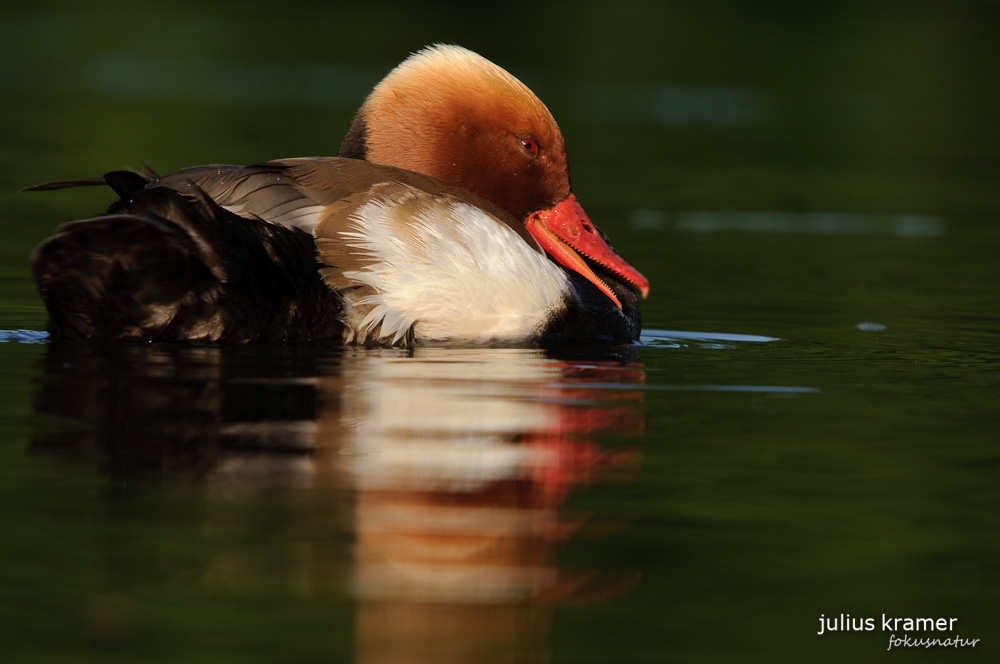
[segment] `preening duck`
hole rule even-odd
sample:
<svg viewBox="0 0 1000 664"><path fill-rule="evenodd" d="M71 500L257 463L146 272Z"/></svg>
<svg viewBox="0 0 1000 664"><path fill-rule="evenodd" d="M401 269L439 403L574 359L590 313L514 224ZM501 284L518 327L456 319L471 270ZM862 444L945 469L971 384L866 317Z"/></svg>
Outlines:
<svg viewBox="0 0 1000 664"><path fill-rule="evenodd" d="M34 190L96 184L109 185L120 198L103 216L66 224L34 251L34 273L54 337L237 343L337 339L353 344L404 345L420 341L511 342L604 339L619 343L635 341L641 328L637 290L647 296L648 281L612 250L604 235L593 225L571 191L565 144L557 124L542 102L514 76L479 55L460 47L437 45L410 56L375 87L356 114L337 157L283 159L247 166L217 165L197 167L162 176L116 171L102 177L36 186Z"/></svg>

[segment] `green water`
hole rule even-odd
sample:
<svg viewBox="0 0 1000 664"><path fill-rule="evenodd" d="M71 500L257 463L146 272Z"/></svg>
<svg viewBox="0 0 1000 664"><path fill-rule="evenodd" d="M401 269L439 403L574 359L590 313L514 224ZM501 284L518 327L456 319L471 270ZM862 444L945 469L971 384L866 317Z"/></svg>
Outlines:
<svg viewBox="0 0 1000 664"><path fill-rule="evenodd" d="M276 5L65 3L0 11L0 225L0 331L0 365L0 654L5 662L258 662L291 661L400 662L837 662L894 656L917 662L997 659L1000 573L1000 351L1000 159L998 7L990 2L653 3L484 4ZM459 42L510 68L539 92L560 122L569 144L575 193L618 250L651 281L643 342L634 348L555 355L524 349L421 348L414 354L329 347L249 348L33 343L46 320L32 285L26 256L61 221L98 213L110 200L101 190L17 194L24 185L146 165L165 172L195 164L333 153L366 89L408 52L433 41ZM893 647L881 617L957 619L949 632L907 632L910 637L979 639L975 647ZM843 615L873 627L817 635L821 619Z"/></svg>

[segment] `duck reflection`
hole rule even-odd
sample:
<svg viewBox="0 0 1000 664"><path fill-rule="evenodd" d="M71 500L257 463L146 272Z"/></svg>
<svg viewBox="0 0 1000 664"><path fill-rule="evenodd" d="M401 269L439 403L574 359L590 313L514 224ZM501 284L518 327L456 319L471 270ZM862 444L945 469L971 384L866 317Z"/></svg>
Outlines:
<svg viewBox="0 0 1000 664"><path fill-rule="evenodd" d="M548 659L545 646L551 607L565 600L599 599L623 591L636 581L632 576L557 567L552 553L584 520L569 520L559 512L567 495L593 481L626 480L638 465L635 451L606 448L598 441L604 434L625 435L641 433L643 369L626 350L589 361L562 359L536 349L468 348L422 348L412 352L329 348L242 348L74 343L51 343L36 402L36 413L59 416L62 425L38 432L33 445L39 450L91 453L113 477L151 470L196 478L212 493L285 490L314 497L334 495L352 515L353 550L347 576L356 604L356 662L537 661ZM237 576L242 566L230 562L219 565Z"/></svg>

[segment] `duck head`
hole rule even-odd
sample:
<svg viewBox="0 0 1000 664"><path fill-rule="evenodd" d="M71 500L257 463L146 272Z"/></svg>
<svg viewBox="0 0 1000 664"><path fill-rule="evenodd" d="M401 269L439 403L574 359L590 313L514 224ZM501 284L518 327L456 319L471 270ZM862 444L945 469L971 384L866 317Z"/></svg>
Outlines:
<svg viewBox="0 0 1000 664"><path fill-rule="evenodd" d="M582 275L621 308L621 304L599 271L648 295L649 281L611 249L601 232L591 222L571 190L565 144L560 129L549 111L532 91L509 73L477 54L457 46L436 45L415 53L388 74L374 89L356 114L339 156L361 159L422 173L481 196L511 213L554 261Z"/></svg>

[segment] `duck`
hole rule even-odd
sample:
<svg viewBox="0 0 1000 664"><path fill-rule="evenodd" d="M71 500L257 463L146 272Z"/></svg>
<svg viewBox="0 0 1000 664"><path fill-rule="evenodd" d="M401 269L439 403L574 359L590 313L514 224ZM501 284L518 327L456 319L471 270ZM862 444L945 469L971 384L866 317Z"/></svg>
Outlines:
<svg viewBox="0 0 1000 664"><path fill-rule="evenodd" d="M520 80L481 55L457 45L436 44L413 53L380 81L357 110L336 157L285 158L243 166L219 164L192 167L162 176L152 172L112 171L101 177L59 181L27 188L35 192L94 185L108 186L118 197L103 215L64 224L36 248L31 259L35 282L48 314L48 332L54 338L245 344L334 340L350 345L407 347L420 343L518 344L597 340L626 345L638 339L641 325L639 298L649 295L649 281L614 251L606 235L591 221L571 189L566 145L555 119L539 98Z"/></svg>

